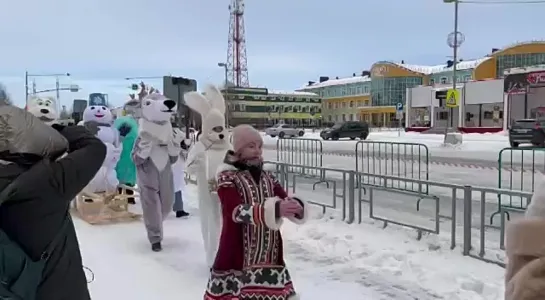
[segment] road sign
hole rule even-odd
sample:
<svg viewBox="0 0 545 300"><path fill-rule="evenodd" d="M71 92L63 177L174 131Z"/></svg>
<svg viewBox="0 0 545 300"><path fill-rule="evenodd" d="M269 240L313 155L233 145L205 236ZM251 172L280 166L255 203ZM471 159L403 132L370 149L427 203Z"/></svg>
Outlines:
<svg viewBox="0 0 545 300"><path fill-rule="evenodd" d="M398 104L397 102L396 109L398 111L403 111L403 103L399 102Z"/></svg>
<svg viewBox="0 0 545 300"><path fill-rule="evenodd" d="M403 118L403 112L401 111L397 111L396 115L396 119L398 120L402 120Z"/></svg>
<svg viewBox="0 0 545 300"><path fill-rule="evenodd" d="M446 103L446 107L453 108L457 107L459 106L460 94L458 90L454 89L449 89L447 93Z"/></svg>

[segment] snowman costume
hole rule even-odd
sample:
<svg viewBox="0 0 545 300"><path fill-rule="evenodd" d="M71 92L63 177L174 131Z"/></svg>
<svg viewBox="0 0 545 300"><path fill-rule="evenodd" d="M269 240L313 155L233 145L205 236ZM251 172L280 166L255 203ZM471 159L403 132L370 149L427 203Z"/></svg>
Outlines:
<svg viewBox="0 0 545 300"><path fill-rule="evenodd" d="M197 92L190 92L183 95L187 106L201 115L202 121L202 132L199 136L198 141L190 148L186 162L186 172L196 176L197 180L201 229L204 245L207 263L210 268L213 265L219 244L222 222L221 208L217 192L216 176L218 167L222 165L227 151L232 149L232 145L229 142L229 133L225 124L225 101L220 91L214 85L210 85L205 88L204 95Z"/></svg>
<svg viewBox="0 0 545 300"><path fill-rule="evenodd" d="M174 198L174 186L172 170L172 165L178 160L181 150L180 145L183 137L173 130L170 120L171 116L176 110L176 102L160 94L156 93L148 95L141 100L137 100L141 108L141 117L138 126L138 135L131 155L137 170L137 180L143 212L143 216L147 234L152 250L157 252L162 250L163 228L163 222L172 209Z"/></svg>
<svg viewBox="0 0 545 300"><path fill-rule="evenodd" d="M120 158L120 155L122 151L122 146L120 139L119 131L113 127L113 116L109 108L102 106L88 106L83 113L83 127L89 122L97 122L99 131L96 135L106 146L107 150L106 157L101 167L95 176L83 191L94 193L98 193L103 192L112 193L116 191L119 181L117 177L116 166Z"/></svg>

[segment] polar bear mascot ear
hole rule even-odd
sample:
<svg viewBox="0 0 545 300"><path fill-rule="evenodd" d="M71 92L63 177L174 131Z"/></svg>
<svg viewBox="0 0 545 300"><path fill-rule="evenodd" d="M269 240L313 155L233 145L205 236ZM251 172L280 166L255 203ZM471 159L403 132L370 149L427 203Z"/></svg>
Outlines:
<svg viewBox="0 0 545 300"><path fill-rule="evenodd" d="M225 122L225 113L226 109L224 97L217 87L211 85L207 85L203 94L196 92L189 92L184 95L184 99L187 106L201 115L202 121L202 132L199 138L200 141L206 140L211 143L216 144L229 144L228 130L227 130Z"/></svg>

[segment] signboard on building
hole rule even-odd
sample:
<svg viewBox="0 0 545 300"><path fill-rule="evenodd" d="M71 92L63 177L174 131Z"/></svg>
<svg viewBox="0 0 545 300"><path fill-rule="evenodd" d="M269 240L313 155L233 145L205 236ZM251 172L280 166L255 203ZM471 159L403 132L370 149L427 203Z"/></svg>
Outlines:
<svg viewBox="0 0 545 300"><path fill-rule="evenodd" d="M507 75L504 80L504 92L510 94L515 94L526 93L528 87L541 87L545 86L545 71L537 71L539 72L520 73Z"/></svg>

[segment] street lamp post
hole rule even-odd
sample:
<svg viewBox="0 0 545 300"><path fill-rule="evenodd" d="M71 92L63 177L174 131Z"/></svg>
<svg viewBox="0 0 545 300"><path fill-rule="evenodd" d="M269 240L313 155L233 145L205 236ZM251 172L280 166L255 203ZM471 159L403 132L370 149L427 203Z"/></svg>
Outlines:
<svg viewBox="0 0 545 300"><path fill-rule="evenodd" d="M25 103L28 104L29 88L29 77L55 77L56 79L56 88L54 89L56 92L56 98L57 108L56 106L57 111L60 111L61 107L60 98L60 91L65 89L60 89L60 77L69 77L72 75L69 73L63 73L41 74L29 74L28 71L25 71ZM67 89L70 90L72 89Z"/></svg>
<svg viewBox="0 0 545 300"><path fill-rule="evenodd" d="M224 68L224 94L225 100L227 103L226 108L226 112L225 116L226 120L226 125L229 126L229 118L230 112L229 112L228 93L228 67L226 63L220 62L217 64L219 68L220 67Z"/></svg>
<svg viewBox="0 0 545 300"><path fill-rule="evenodd" d="M457 71L458 53L458 49L464 41L465 37L462 33L458 31L459 7L460 0L442 0L446 3L454 3L454 31L449 34L447 38L447 43L453 50L453 71L452 75L453 89L455 92L457 88ZM448 142L447 141L448 129L451 124L453 117L453 108L449 108L447 112L448 117L446 127L445 125L444 143ZM446 101L444 101L445 105L446 108Z"/></svg>

